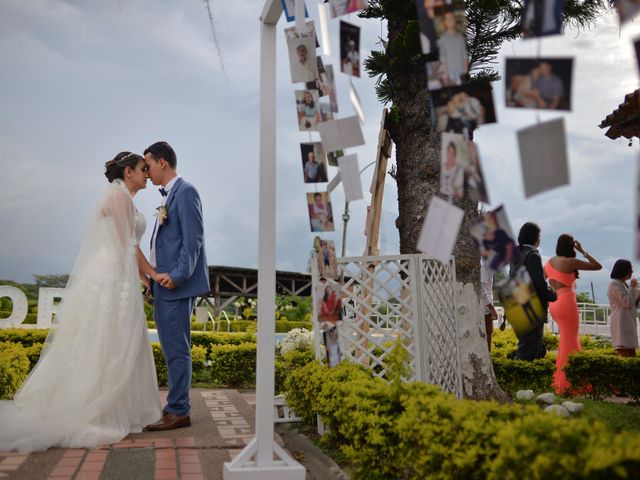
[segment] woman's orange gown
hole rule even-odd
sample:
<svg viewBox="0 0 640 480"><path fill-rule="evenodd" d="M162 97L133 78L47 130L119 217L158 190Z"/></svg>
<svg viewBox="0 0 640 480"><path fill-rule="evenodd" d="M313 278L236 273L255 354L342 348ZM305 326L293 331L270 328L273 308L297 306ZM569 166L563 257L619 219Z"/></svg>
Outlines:
<svg viewBox="0 0 640 480"><path fill-rule="evenodd" d="M553 386L557 394L564 394L570 386L563 369L567 362L570 353L581 350L578 332L579 328L579 316L576 298L575 285L576 278L574 273L566 273L556 270L548 261L545 265L544 270L548 279L555 280L567 286L557 290L557 301L550 303L549 312L559 328L559 345L555 372L553 378Z"/></svg>

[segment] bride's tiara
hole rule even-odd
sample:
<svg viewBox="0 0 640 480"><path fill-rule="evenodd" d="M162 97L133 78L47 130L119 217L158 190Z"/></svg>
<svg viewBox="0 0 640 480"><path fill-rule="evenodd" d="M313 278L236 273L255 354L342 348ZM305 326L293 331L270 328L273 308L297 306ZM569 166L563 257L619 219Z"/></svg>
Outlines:
<svg viewBox="0 0 640 480"><path fill-rule="evenodd" d="M130 153L129 153L123 157L117 160L117 164L118 163L122 162L129 158L133 156L138 156L138 154L132 152Z"/></svg>

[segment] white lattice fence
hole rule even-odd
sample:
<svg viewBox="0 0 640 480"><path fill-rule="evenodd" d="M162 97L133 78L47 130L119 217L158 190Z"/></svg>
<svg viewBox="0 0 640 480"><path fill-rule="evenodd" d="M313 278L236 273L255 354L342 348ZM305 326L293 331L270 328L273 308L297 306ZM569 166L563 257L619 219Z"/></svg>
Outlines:
<svg viewBox="0 0 640 480"><path fill-rule="evenodd" d="M455 268L453 260L446 266L421 254L378 257L347 257L338 259L338 269L342 273L337 282L340 287L345 318L339 324L339 340L342 357L359 364L367 366L377 376L385 378L387 371L386 360L397 338L401 338L409 354L409 374L407 380L418 380L441 385L444 390L460 396L462 387L459 360L454 298ZM314 300L314 316L316 336L316 357L324 356ZM314 299L322 285L315 265L313 271Z"/></svg>

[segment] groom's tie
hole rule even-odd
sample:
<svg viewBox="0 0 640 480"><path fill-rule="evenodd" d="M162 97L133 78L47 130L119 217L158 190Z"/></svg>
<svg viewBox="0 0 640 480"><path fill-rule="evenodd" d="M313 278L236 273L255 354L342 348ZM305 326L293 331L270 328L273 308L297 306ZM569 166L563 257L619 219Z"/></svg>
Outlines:
<svg viewBox="0 0 640 480"><path fill-rule="evenodd" d="M168 195L168 193L165 189L161 187L159 190L160 194L164 197Z"/></svg>

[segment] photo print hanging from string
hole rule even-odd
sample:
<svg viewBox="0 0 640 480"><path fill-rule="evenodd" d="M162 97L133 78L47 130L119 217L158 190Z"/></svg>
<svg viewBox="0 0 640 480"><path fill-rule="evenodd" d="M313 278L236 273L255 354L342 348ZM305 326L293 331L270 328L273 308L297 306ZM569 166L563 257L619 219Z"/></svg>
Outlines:
<svg viewBox="0 0 640 480"><path fill-rule="evenodd" d="M339 344L339 334L337 324L323 330L323 342L325 346L325 350L328 368L332 368L338 365L341 359L341 354Z"/></svg>
<svg viewBox="0 0 640 480"><path fill-rule="evenodd" d="M320 183L328 181L327 166L327 159L321 142L312 142L310 143L300 143L301 153L304 183Z"/></svg>
<svg viewBox="0 0 640 480"><path fill-rule="evenodd" d="M358 116L353 116L335 120L330 120L317 125L317 130L320 134L323 145L326 152L332 152L362 145L365 143L360 122Z"/></svg>
<svg viewBox="0 0 640 480"><path fill-rule="evenodd" d="M312 37L295 37L287 39L291 79L292 83L310 82L314 82L318 75L318 67L315 49L315 39Z"/></svg>
<svg viewBox="0 0 640 480"><path fill-rule="evenodd" d="M621 24L626 22L630 20L640 12L640 0L615 0L615 7L617 12L620 19Z"/></svg>
<svg viewBox="0 0 640 480"><path fill-rule="evenodd" d="M485 265L492 271L497 271L506 266L516 261L519 253L514 238L504 207L501 206L496 209L486 213L477 220L470 228L470 233L481 255L486 261Z"/></svg>
<svg viewBox="0 0 640 480"><path fill-rule="evenodd" d="M322 192L310 192L306 193L308 211L311 230L313 232L331 232L335 230L334 222L329 194L326 190Z"/></svg>
<svg viewBox="0 0 640 480"><path fill-rule="evenodd" d="M295 90L296 107L299 130L302 131L317 131L317 127L320 122L322 122L321 113L319 102L319 95L317 90Z"/></svg>
<svg viewBox="0 0 640 480"><path fill-rule="evenodd" d="M330 328L336 325L338 321L342 321L342 307L340 287L337 282L328 278L321 279L316 288L316 293L315 297L318 321L322 329Z"/></svg>
<svg viewBox="0 0 640 480"><path fill-rule="evenodd" d="M573 58L506 58L505 91L507 107L552 110L571 110L571 101Z"/></svg>
<svg viewBox="0 0 640 480"><path fill-rule="evenodd" d="M455 1L447 4L439 0L433 8L435 16L434 21L437 36L438 58L431 70L436 73L439 83L444 87L461 85L468 76L469 64L468 53L466 47L465 35L467 24L465 5L464 1Z"/></svg>
<svg viewBox="0 0 640 480"><path fill-rule="evenodd" d="M525 0L522 16L521 30L523 39L562 34L562 19L565 7L565 0Z"/></svg>
<svg viewBox="0 0 640 480"><path fill-rule="evenodd" d="M337 167L338 165L338 158L344 156L344 151L342 150L337 150L326 154L329 166Z"/></svg>
<svg viewBox="0 0 640 480"><path fill-rule="evenodd" d="M367 8L368 4L367 0L329 0L330 6L330 10L332 18L334 18L352 13L354 13L366 8Z"/></svg>
<svg viewBox="0 0 640 480"><path fill-rule="evenodd" d="M461 223L464 217L464 211L450 203L436 196L432 196L417 244L417 249L435 259L445 264L449 262L457 239Z"/></svg>
<svg viewBox="0 0 640 480"><path fill-rule="evenodd" d="M433 0L415 0L416 6L418 23L420 28L420 40L422 53L426 55L431 55L434 61L438 55L437 37L435 25L434 21L435 17L434 3Z"/></svg>
<svg viewBox="0 0 640 480"><path fill-rule="evenodd" d="M360 27L341 20L340 23L340 48L341 70L344 73L350 76L360 77Z"/></svg>
<svg viewBox="0 0 640 480"><path fill-rule="evenodd" d="M436 125L436 130L440 132L448 131L463 133L465 129L470 133L481 125L496 122L492 88L489 81L476 81L457 87L450 87L433 91L430 96L432 124Z"/></svg>
<svg viewBox="0 0 640 480"><path fill-rule="evenodd" d="M474 202L482 202L489 205L489 197L483 172L477 145L473 141L469 140L467 142L468 162L465 166L465 170L466 184L468 189L469 195Z"/></svg>
<svg viewBox="0 0 640 480"><path fill-rule="evenodd" d="M440 193L441 193L453 199L461 199L464 195L464 180L465 166L468 162L467 143L463 135L450 132L443 132L441 139L441 157L440 180Z"/></svg>
<svg viewBox="0 0 640 480"><path fill-rule="evenodd" d="M287 22L291 22L295 20L295 0L281 0L282 5L284 14ZM305 5L304 9L305 13L305 18L308 17L308 12ZM304 0L297 0L302 1Z"/></svg>
<svg viewBox="0 0 640 480"><path fill-rule="evenodd" d="M337 279L338 275L335 245L335 241L322 239L319 237L315 237L314 242L314 249L316 253L316 263L318 268L319 276L322 278L333 279Z"/></svg>

